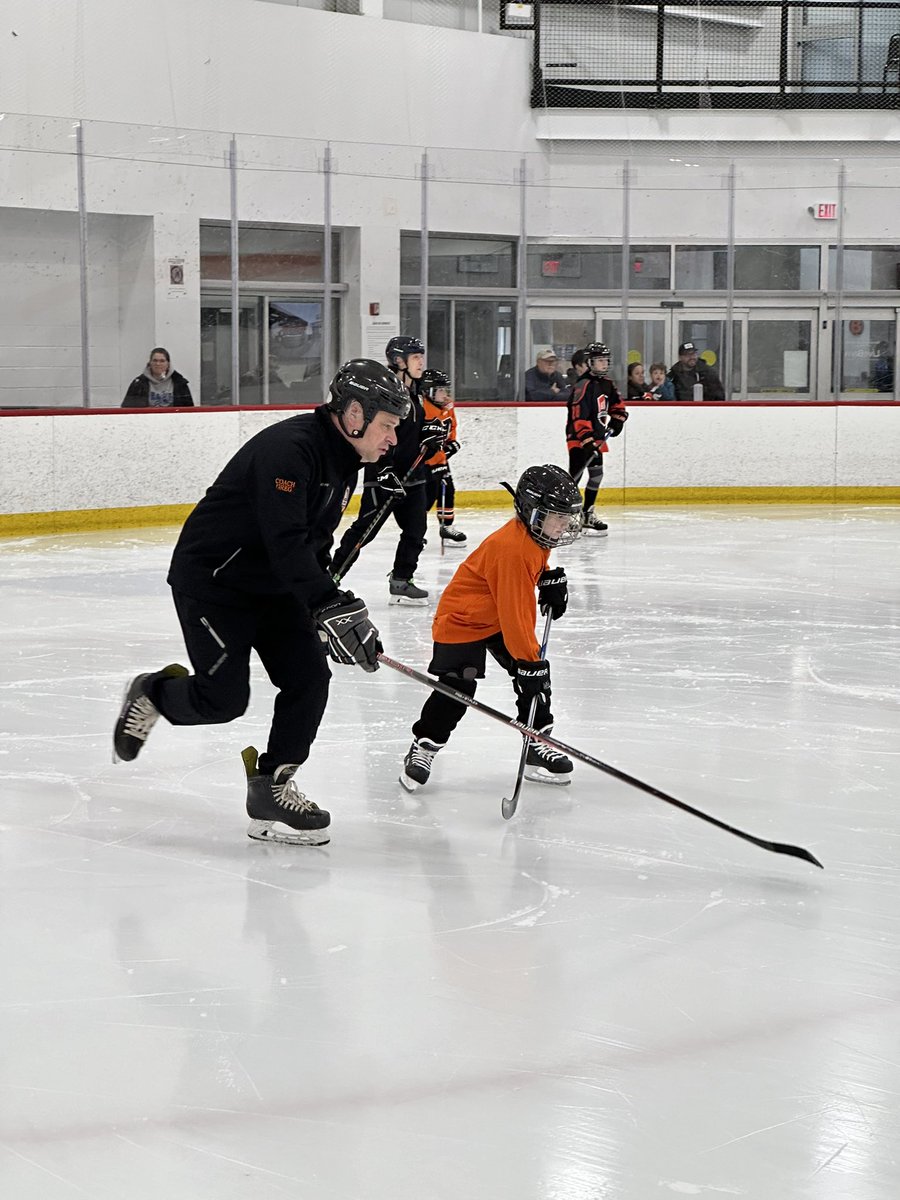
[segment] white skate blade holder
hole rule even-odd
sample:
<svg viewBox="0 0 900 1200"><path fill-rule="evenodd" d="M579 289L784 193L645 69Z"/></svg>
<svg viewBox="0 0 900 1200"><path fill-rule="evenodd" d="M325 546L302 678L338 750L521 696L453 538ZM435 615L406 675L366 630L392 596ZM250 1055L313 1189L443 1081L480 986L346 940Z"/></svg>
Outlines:
<svg viewBox="0 0 900 1200"><path fill-rule="evenodd" d="M330 829L310 830L296 830L278 821L251 819L247 831L249 838L266 843L309 846L316 847L327 845L330 841Z"/></svg>

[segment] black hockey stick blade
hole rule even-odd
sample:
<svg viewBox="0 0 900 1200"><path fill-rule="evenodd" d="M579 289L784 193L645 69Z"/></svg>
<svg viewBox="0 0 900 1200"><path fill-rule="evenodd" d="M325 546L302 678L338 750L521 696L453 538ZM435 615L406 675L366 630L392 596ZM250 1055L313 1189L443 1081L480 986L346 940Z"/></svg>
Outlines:
<svg viewBox="0 0 900 1200"><path fill-rule="evenodd" d="M508 821L516 812L523 781L527 755L531 740L526 736L523 740L514 791L511 798L503 797L501 807L502 818ZM540 659L546 658L546 654L552 621L552 611L547 612L540 653ZM528 723L529 727L533 725L537 706L537 696L531 702Z"/></svg>
<svg viewBox="0 0 900 1200"><path fill-rule="evenodd" d="M596 768L613 777L725 831L766 851L798 858L822 869L823 865L811 852L800 846L759 838L722 821L672 796L667 793L550 736L537 731L526 724L472 698L447 685L381 653L377 657L380 663L493 719L517 731L532 740L541 742L569 756Z"/></svg>

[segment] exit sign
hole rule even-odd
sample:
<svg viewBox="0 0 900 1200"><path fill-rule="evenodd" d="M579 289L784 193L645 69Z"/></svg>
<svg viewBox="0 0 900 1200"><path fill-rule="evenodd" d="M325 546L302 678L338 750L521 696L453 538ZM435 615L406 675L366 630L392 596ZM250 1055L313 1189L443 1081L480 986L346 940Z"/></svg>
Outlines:
<svg viewBox="0 0 900 1200"><path fill-rule="evenodd" d="M815 207L814 213L815 219L822 220L836 220L837 216L837 204L832 202L818 203Z"/></svg>

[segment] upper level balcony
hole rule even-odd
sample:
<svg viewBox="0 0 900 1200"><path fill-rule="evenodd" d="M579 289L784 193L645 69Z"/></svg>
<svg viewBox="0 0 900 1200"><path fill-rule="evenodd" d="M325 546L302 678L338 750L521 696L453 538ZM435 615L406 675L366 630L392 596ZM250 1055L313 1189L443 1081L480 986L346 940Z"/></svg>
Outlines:
<svg viewBox="0 0 900 1200"><path fill-rule="evenodd" d="M532 108L890 110L900 106L900 4L876 0L849 2L785 0L773 4L758 0L669 0L647 3L616 3L611 0L537 0L532 4L502 4L501 14L505 24L534 31Z"/></svg>

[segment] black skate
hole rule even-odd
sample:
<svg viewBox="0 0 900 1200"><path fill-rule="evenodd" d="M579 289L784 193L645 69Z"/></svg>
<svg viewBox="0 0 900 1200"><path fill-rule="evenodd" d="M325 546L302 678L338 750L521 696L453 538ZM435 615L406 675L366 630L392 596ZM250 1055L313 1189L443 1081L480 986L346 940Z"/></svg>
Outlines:
<svg viewBox="0 0 900 1200"><path fill-rule="evenodd" d="M565 755L542 742L531 742L526 755L524 777L529 780L553 785L562 786L570 784L573 771L573 762ZM552 733L552 726L539 731L546 734Z"/></svg>
<svg viewBox="0 0 900 1200"><path fill-rule="evenodd" d="M428 782L434 757L445 745L426 738L414 739L404 760L403 769L399 777L399 781L406 790L412 792L423 786Z"/></svg>
<svg viewBox="0 0 900 1200"><path fill-rule="evenodd" d="M463 532L450 525L442 525L440 528L440 536L442 540L452 545L462 546L466 544L467 538Z"/></svg>
<svg viewBox="0 0 900 1200"><path fill-rule="evenodd" d="M608 525L599 518L596 513L592 511L584 514L582 529L585 535L600 536L608 536Z"/></svg>
<svg viewBox="0 0 900 1200"><path fill-rule="evenodd" d="M171 664L158 673L149 672L138 675L126 687L122 706L114 731L114 742L113 761L133 761L138 755L160 715L159 711L144 690L147 681L155 676L186 677L190 672L181 664Z"/></svg>
<svg viewBox="0 0 900 1200"><path fill-rule="evenodd" d="M246 808L250 821L248 836L253 840L299 845L321 846L330 843L330 813L321 809L300 792L293 778L298 766L289 763L279 766L272 775L260 774L257 769L258 755L255 747L248 747L242 753L248 784Z"/></svg>
<svg viewBox="0 0 900 1200"><path fill-rule="evenodd" d="M389 604L416 606L425 606L428 602L428 591L417 586L412 579L405 580L399 579L391 575L389 579Z"/></svg>

